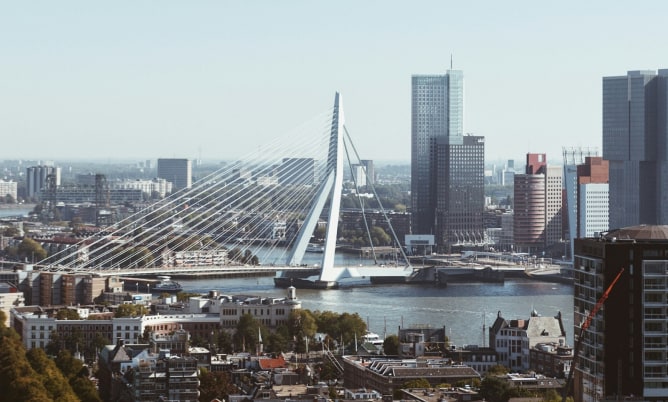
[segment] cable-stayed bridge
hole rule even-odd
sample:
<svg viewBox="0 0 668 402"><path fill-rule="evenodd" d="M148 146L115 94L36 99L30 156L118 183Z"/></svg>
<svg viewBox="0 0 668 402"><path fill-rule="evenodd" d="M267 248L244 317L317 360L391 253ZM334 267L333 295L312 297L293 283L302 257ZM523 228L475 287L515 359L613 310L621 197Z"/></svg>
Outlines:
<svg viewBox="0 0 668 402"><path fill-rule="evenodd" d="M274 281L279 286L334 288L345 282L360 283L375 279L382 281L405 281L415 273L401 247L394 230L389 227L402 262L386 266L378 263L370 266L334 266L343 183L344 168L363 165L346 128L341 95L336 93L333 108L303 125L293 133L261 145L257 150L196 181L191 188L180 190L162 200L39 262L36 267L53 272L87 272L99 275L140 275L261 269L279 272ZM321 260L309 267L302 262L323 214L326 216ZM353 181L352 192L360 196L355 174L351 174ZM364 202L358 202L364 215ZM371 236L367 227L368 240L373 244Z"/></svg>

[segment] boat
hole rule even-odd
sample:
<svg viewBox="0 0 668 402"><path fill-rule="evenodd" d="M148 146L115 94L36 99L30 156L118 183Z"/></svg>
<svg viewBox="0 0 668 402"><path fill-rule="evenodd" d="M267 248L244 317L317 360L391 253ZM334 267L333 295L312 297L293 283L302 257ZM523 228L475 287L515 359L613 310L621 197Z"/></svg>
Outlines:
<svg viewBox="0 0 668 402"><path fill-rule="evenodd" d="M362 337L363 342L366 343L370 343L376 346L383 346L384 342L384 341L378 334L368 331Z"/></svg>
<svg viewBox="0 0 668 402"><path fill-rule="evenodd" d="M172 281L169 276L158 276L160 282L156 285L151 288L151 293L177 293L183 290L182 286L176 281Z"/></svg>
<svg viewBox="0 0 668 402"><path fill-rule="evenodd" d="M306 248L306 252L319 253L323 253L324 251L324 246L322 245L311 243L309 243Z"/></svg>

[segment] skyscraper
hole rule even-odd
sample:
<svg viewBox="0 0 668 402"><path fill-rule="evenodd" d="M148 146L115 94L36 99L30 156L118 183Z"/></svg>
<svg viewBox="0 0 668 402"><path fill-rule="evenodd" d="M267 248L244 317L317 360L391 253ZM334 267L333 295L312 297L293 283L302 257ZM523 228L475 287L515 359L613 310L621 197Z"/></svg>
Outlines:
<svg viewBox="0 0 668 402"><path fill-rule="evenodd" d="M463 145L463 72L456 70L448 70L445 75L412 75L411 175L412 230L413 234L435 234L436 208L436 178L435 165L436 140L441 139L441 145Z"/></svg>
<svg viewBox="0 0 668 402"><path fill-rule="evenodd" d="M546 180L547 166L545 154L530 154L527 155L525 174L514 174L514 226L513 230L514 242L517 251L533 253L544 250L546 237Z"/></svg>
<svg viewBox="0 0 668 402"><path fill-rule="evenodd" d="M609 161L609 186L610 198L609 215L611 229L641 224L668 224L668 116L668 68L657 71L629 71L626 76L603 77L603 158Z"/></svg>
<svg viewBox="0 0 668 402"><path fill-rule="evenodd" d="M190 188L192 184L192 167L190 159L179 159L163 158L157 160L157 176L172 183L174 190L180 190L186 188Z"/></svg>
<svg viewBox="0 0 668 402"><path fill-rule="evenodd" d="M445 138L437 138L433 158L433 169L435 176L435 194L436 198L435 223L435 240L440 249L447 252L451 252L451 247L457 245L478 245L485 242L485 231L483 222L484 202L484 137L465 135L461 144L449 144Z"/></svg>

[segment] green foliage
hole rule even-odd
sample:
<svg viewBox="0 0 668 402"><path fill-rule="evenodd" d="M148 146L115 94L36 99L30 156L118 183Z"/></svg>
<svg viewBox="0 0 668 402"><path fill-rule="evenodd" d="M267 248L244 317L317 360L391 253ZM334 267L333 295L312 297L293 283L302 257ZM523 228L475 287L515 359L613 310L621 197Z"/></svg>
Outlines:
<svg viewBox="0 0 668 402"><path fill-rule="evenodd" d="M278 327L275 332L269 334L267 338L264 339L264 348L265 352L281 353L282 352L288 351L290 338L289 331L287 326L283 325Z"/></svg>
<svg viewBox="0 0 668 402"><path fill-rule="evenodd" d="M56 319L59 320L80 320L81 318L77 311L73 309L65 308L59 310L56 315Z"/></svg>
<svg viewBox="0 0 668 402"><path fill-rule="evenodd" d="M230 379L228 372L212 372L205 369L201 369L199 375L200 385L199 390L200 392L199 401L206 402L212 401L214 399L227 400L230 394L234 394L238 391Z"/></svg>
<svg viewBox="0 0 668 402"><path fill-rule="evenodd" d="M354 341L355 337L360 338L366 331L366 324L362 318L356 313L352 314L348 313L339 314L331 311L319 312L317 311L312 313L316 324L316 332L326 333L332 339L339 341L342 339L345 345Z"/></svg>
<svg viewBox="0 0 668 402"><path fill-rule="evenodd" d="M404 383L401 388L405 389L414 388L430 388L431 386L428 380L424 379L425 378L422 378L418 379L410 380Z"/></svg>
<svg viewBox="0 0 668 402"><path fill-rule="evenodd" d="M118 306L118 307L115 313L115 318L126 317L139 317L147 314L148 310L146 306L135 304L122 304Z"/></svg>
<svg viewBox="0 0 668 402"><path fill-rule="evenodd" d="M34 262L40 261L46 258L47 253L38 242L30 238L25 237L22 242L18 245L17 254L18 258Z"/></svg>
<svg viewBox="0 0 668 402"><path fill-rule="evenodd" d="M509 398L513 396L514 390L503 378L487 375L483 380L480 386L479 393L486 401L495 402L507 402Z"/></svg>
<svg viewBox="0 0 668 402"><path fill-rule="evenodd" d="M43 350L39 348L32 348L26 355L28 361L37 374L39 379L44 385L51 400L64 401L70 401L74 402L78 400L66 378L53 361L49 359Z"/></svg>
<svg viewBox="0 0 668 402"><path fill-rule="evenodd" d="M384 341L383 346L383 350L384 354L389 355L398 355L399 353L399 346L400 344L399 339L397 335L389 335Z"/></svg>
<svg viewBox="0 0 668 402"><path fill-rule="evenodd" d="M261 330L262 331L260 323L250 314L243 314L241 317L237 326L236 331L233 337L233 340L237 350L241 349L246 351L255 352L259 340L258 336ZM265 334L263 332L263 340Z"/></svg>
<svg viewBox="0 0 668 402"><path fill-rule="evenodd" d="M508 368L502 365L496 365L492 367L487 371L487 375L496 376L500 375L504 375L508 373Z"/></svg>
<svg viewBox="0 0 668 402"><path fill-rule="evenodd" d="M79 399L80 401L89 402L100 402L101 400L97 392L95 385L88 377L88 368L84 366L80 360L76 359L67 351L61 351L56 360L56 365L67 379L72 389Z"/></svg>

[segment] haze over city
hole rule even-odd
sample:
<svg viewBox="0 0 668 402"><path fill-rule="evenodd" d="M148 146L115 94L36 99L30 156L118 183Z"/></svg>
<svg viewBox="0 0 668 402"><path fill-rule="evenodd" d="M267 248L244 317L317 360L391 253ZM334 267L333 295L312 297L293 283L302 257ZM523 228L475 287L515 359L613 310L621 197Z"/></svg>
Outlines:
<svg viewBox="0 0 668 402"><path fill-rule="evenodd" d="M451 67L465 72L465 132L486 137L486 159L523 159L527 152L546 152L549 159L560 159L562 146L601 146L601 77L625 74L627 70L660 68L668 63L659 43L668 29L663 21L668 5L663 2L643 2L631 8L626 3L565 1L551 3L519 2L336 2L125 2L110 4L69 1L57 2L4 3L0 8L0 36L3 60L0 66L0 131L3 135L0 157L15 159L104 159L174 157L225 159L236 157L241 149L256 149L269 139L286 134L302 123L330 108L335 90L343 92L348 128L364 158L407 162L410 158L410 83L412 74L443 74Z"/></svg>

